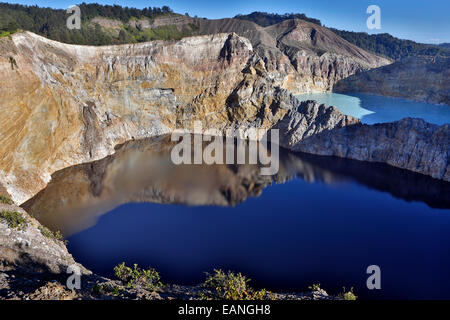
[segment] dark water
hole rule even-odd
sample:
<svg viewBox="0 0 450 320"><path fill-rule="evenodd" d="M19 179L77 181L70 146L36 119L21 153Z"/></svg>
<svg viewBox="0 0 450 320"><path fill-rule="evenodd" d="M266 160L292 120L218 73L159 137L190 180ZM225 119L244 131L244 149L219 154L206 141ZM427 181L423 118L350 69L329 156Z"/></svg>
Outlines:
<svg viewBox="0 0 450 320"><path fill-rule="evenodd" d="M219 268L239 271L250 277L254 287L264 287L274 291L301 291L316 282L331 293L341 292L343 287L353 287L360 298L369 299L450 298L450 184L384 165L339 159L281 152L280 171L276 177L259 176L258 165L174 166L169 160L167 139L162 139L129 143L121 148L115 155L99 161L66 169L54 174L50 185L24 206L52 229L62 230L69 240L69 250L77 261L99 274L111 276L113 266L123 261L157 268L167 283L196 284L204 281L204 273ZM377 264L381 269L381 290L367 290L366 285L366 267Z"/></svg>

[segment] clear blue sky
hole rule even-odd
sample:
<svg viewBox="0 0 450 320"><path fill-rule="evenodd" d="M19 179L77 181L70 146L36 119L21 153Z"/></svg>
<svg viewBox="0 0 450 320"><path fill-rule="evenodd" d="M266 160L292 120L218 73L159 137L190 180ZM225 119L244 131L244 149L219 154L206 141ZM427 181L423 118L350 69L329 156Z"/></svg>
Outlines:
<svg viewBox="0 0 450 320"><path fill-rule="evenodd" d="M104 1L100 0L94 2L105 4L115 4L138 8L160 6L167 5L178 13L188 13L192 16L196 15L213 19L217 18L232 17L240 13L244 14L259 11L279 13L304 13L308 16L321 20L324 25L340 29L375 33L367 29L366 24L367 17L366 10L369 5L378 5L381 9L381 30L374 31L380 33L386 32L403 39L409 39L420 42L431 43L450 42L450 0L323 0L226 0L222 1L210 0L159 0L155 1L133 0L122 0ZM32 5L36 4L40 6L59 8L66 8L70 5L84 1L62 0L18 0L10 2Z"/></svg>

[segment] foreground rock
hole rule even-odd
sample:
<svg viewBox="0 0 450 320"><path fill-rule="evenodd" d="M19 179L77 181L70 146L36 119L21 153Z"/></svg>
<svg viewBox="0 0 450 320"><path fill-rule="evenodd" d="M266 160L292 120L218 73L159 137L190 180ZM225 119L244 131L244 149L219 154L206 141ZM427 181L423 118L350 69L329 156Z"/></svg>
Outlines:
<svg viewBox="0 0 450 320"><path fill-rule="evenodd" d="M72 265L77 265L70 254L62 241L52 238L50 234L46 234L39 222L27 214L22 208L12 205L0 204L0 213L4 212L8 212L16 215L11 218L11 222L9 223L0 217L0 270L6 271L13 270L17 270L23 272L44 272L59 273L66 272L67 268ZM14 220L17 216L24 220L17 226L14 225ZM84 270L85 274L88 271Z"/></svg>
<svg viewBox="0 0 450 320"><path fill-rule="evenodd" d="M338 92L357 92L374 94L386 96L401 97L418 101L450 105L450 57L436 57L423 56L419 57L409 57L389 65L354 75L340 81L334 86L333 91Z"/></svg>

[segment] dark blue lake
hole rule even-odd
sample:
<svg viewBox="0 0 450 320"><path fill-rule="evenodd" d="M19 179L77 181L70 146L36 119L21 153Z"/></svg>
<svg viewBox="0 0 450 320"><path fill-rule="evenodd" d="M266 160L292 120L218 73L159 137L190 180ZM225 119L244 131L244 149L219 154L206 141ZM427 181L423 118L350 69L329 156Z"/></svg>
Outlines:
<svg viewBox="0 0 450 320"><path fill-rule="evenodd" d="M113 267L123 261L157 268L165 282L192 285L205 281L204 273L219 268L241 272L251 278L253 286L282 292L303 291L315 282L332 294L342 293L342 287L353 288L361 299L450 299L450 184L413 173L383 165L326 157L318 157L281 151L280 170L276 177L259 176L257 168L250 165L233 166L221 165L175 166L170 161L165 141L133 142L119 149L115 155L93 163L68 168L54 174L48 187L24 205L42 222L55 230L62 230L69 240L68 248L76 260L94 272L111 277ZM366 267L377 264L381 269L381 290L369 290L366 286Z"/></svg>

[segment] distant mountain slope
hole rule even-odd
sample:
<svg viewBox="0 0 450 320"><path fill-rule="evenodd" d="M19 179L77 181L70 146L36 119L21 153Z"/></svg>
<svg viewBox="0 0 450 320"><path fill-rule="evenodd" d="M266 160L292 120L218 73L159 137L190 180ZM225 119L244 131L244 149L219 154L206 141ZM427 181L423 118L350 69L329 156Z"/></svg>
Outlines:
<svg viewBox="0 0 450 320"><path fill-rule="evenodd" d="M6 35L18 28L29 30L53 40L73 44L104 45L146 42L153 40L177 40L189 36L225 33L235 33L250 40L257 54L254 59L262 59L265 70L271 74L276 82L295 93L331 91L335 82L358 72L388 64L392 61L372 54L348 42L320 24L319 20L311 19L301 14L275 15L254 13L248 17L255 18L267 17L266 24L278 21L282 22L265 27L241 17L212 20L173 13L169 7L138 9L116 6L104 6L96 4L80 4L82 23L81 30L69 30L66 26L66 20L69 15L63 10L6 4L0 4L0 20L0 34ZM291 17L300 17L307 19L287 19Z"/></svg>
<svg viewBox="0 0 450 320"><path fill-rule="evenodd" d="M443 56L450 56L450 50L448 50L444 47L441 48L435 45L418 43L410 40L404 40L396 38L387 33L370 35L364 32L354 32L330 29L340 36L350 42L368 51L388 57L394 60L398 60L406 57L423 55L432 56L442 55Z"/></svg>
<svg viewBox="0 0 450 320"><path fill-rule="evenodd" d="M448 43L440 46L419 43L409 40L404 40L396 38L387 33L372 35L362 32L356 32L346 31L330 28L334 32L351 43L356 45L364 50L396 60L410 56L425 55L435 56L438 55L450 56L450 50L445 49L450 47ZM239 15L234 18L251 21L264 27L280 23L280 22L296 18L312 22L316 24L320 24L319 20L306 17L304 14L287 14L281 15L262 12L254 12L248 15Z"/></svg>
<svg viewBox="0 0 450 320"><path fill-rule="evenodd" d="M4 3L0 3L0 37L14 32L18 29L28 30L54 40L72 44L106 45L144 42L154 40L178 40L184 37L193 35L232 31L250 38L260 37L260 42L272 41L256 30L278 24L284 21L296 19L310 22L320 26L320 20L308 17L304 14L296 14L292 13L282 15L263 12L256 12L246 15L238 15L233 19L210 20L198 18L192 18L186 15L175 14L168 6L139 9L125 7L83 3L79 5L81 11L82 25L81 30L70 30L65 26L68 15L65 10ZM450 51L447 43L440 46L416 43L409 40L402 40L387 34L370 35L362 32L353 32L331 29L337 34L349 42L367 51L396 60L409 56L426 55L439 55L450 56Z"/></svg>

